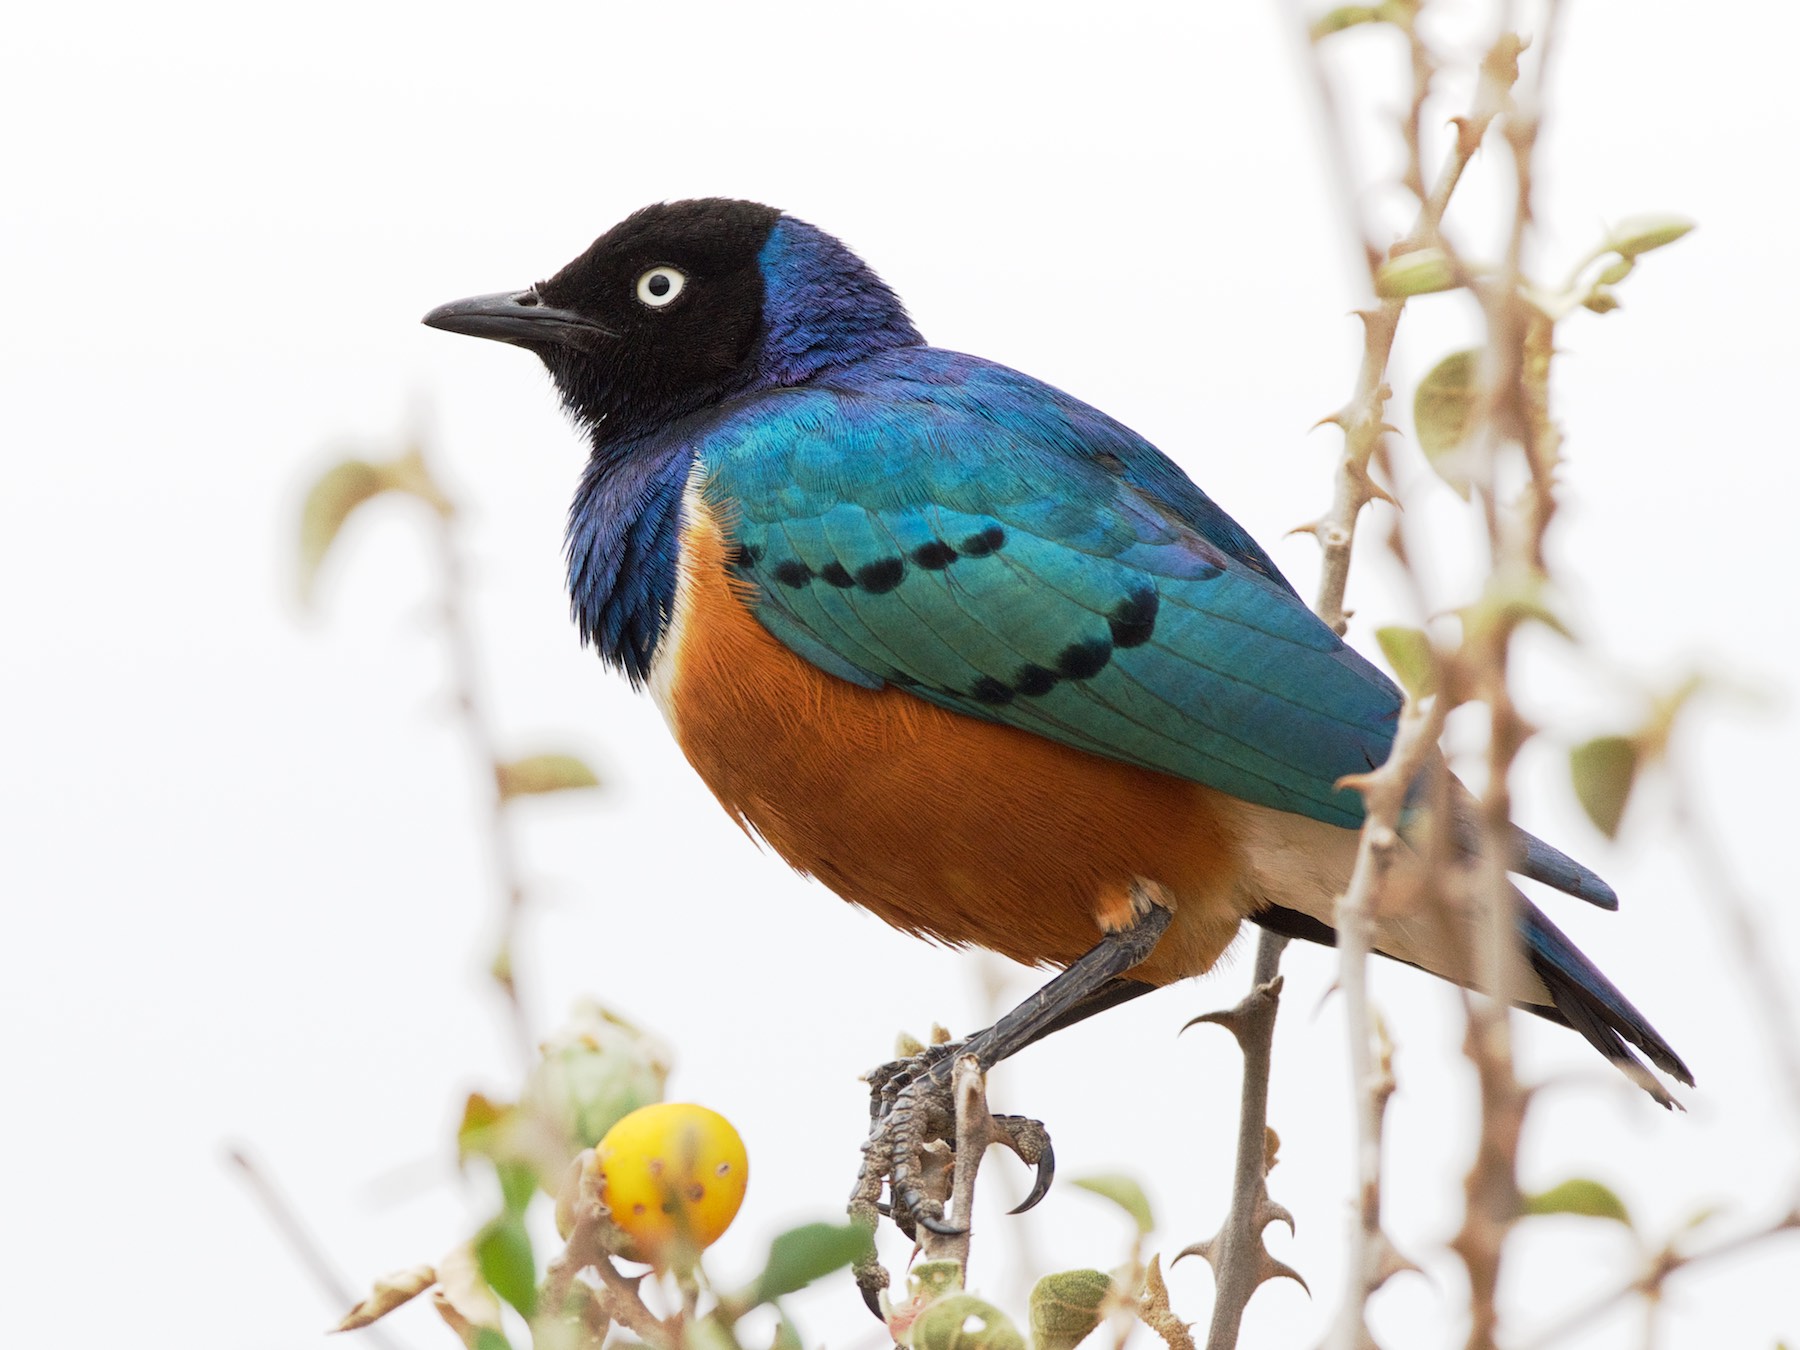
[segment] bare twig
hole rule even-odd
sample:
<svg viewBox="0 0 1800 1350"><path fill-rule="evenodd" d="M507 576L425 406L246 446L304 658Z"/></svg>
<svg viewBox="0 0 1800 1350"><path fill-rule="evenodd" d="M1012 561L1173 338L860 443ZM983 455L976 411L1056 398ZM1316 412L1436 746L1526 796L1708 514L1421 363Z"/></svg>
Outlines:
<svg viewBox="0 0 1800 1350"><path fill-rule="evenodd" d="M1521 1345L1517 1350L1543 1350L1569 1337L1630 1298L1643 1295L1653 1305L1661 1298L1666 1284L1679 1273L1735 1255L1786 1234L1800 1232L1800 1209L1791 1210L1766 1225L1718 1242L1707 1248L1685 1255L1676 1251L1674 1240L1648 1256L1645 1267L1637 1276L1577 1309Z"/></svg>
<svg viewBox="0 0 1800 1350"><path fill-rule="evenodd" d="M1351 783L1364 795L1366 815L1350 883L1340 898L1335 916L1339 951L1339 983L1351 1029L1350 1046L1352 1078L1357 1094L1358 1225L1352 1231L1349 1258L1351 1277L1328 1344L1346 1349L1372 1343L1363 1317L1367 1299L1388 1277L1407 1266L1381 1227L1381 1134L1386 1105L1394 1086L1385 1047L1377 1048L1375 1024L1367 993L1367 959L1372 947L1375 899L1400 848L1399 821L1412 780L1435 759L1447 701L1441 698L1421 704L1409 699L1403 708L1395 742L1383 766Z"/></svg>
<svg viewBox="0 0 1800 1350"><path fill-rule="evenodd" d="M286 1243L297 1261L340 1315L358 1301L358 1296L339 1272L293 1206L242 1148L230 1147L227 1154L229 1161L239 1172L267 1218ZM396 1350L396 1344L379 1329L371 1327L366 1330L363 1342L387 1350Z"/></svg>
<svg viewBox="0 0 1800 1350"><path fill-rule="evenodd" d="M1311 34L1309 22L1299 0L1286 0L1290 31L1298 39L1300 59L1305 66L1316 105L1316 130L1326 147L1326 168L1339 201L1340 216L1353 228L1359 248L1359 257L1366 267L1370 288L1384 253L1364 220L1358 184L1361 180L1355 165L1335 89L1323 65L1318 42Z"/></svg>
<svg viewBox="0 0 1800 1350"><path fill-rule="evenodd" d="M458 509L433 475L421 443L414 441L400 463L416 481L408 485L433 508L433 539L438 561L441 617L449 659L452 700L468 746L484 774L488 796L487 836L494 879L501 898L501 929L490 971L506 998L516 1048L523 1063L530 1063L535 1041L518 987L514 963L517 930L526 900L522 871L500 780L503 765L491 715L484 697L476 643L467 609L467 573L458 531Z"/></svg>
<svg viewBox="0 0 1800 1350"><path fill-rule="evenodd" d="M565 1250L548 1263L542 1301L551 1308L562 1308L580 1270L594 1269L602 1284L598 1296L605 1313L635 1334L642 1342L659 1350L675 1350L682 1342L683 1319L679 1314L667 1320L658 1318L644 1302L639 1289L643 1276L626 1277L613 1262L607 1244L611 1218L600 1196L598 1179L591 1169L583 1169Z"/></svg>
<svg viewBox="0 0 1800 1350"><path fill-rule="evenodd" d="M920 1251L925 1260L953 1260L962 1268L967 1288L975 1184L980 1164L995 1129L985 1099L985 1077L974 1055L959 1055L953 1067L952 1093L955 1113L955 1138L949 1198L945 1208L945 1218L958 1232L940 1234L922 1225L917 1229Z"/></svg>
<svg viewBox="0 0 1800 1350"><path fill-rule="evenodd" d="M1745 975L1754 998L1761 1004L1764 1036L1793 1119L1792 1137L1800 1147L1800 1025L1781 973L1772 960L1769 944L1758 937L1750 903L1692 796L1688 776L1672 763L1667 778L1672 813L1690 852L1696 872L1702 880L1707 909L1722 926L1735 954L1736 969Z"/></svg>

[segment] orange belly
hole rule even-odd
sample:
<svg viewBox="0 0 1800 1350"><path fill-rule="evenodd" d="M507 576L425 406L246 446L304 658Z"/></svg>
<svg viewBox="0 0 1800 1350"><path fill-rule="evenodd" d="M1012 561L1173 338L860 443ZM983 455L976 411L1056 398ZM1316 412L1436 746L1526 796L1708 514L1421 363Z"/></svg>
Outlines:
<svg viewBox="0 0 1800 1350"><path fill-rule="evenodd" d="M676 644L659 693L682 750L724 807L793 866L900 929L955 944L977 944L1028 964L1068 965L1122 919L1133 879L1159 883L1174 905L1174 921L1135 977L1160 984L1205 970L1232 940L1243 912L1236 898L1244 865L1231 828L1231 798L1193 783L1104 759L1019 730L945 711L896 688L869 690L829 675L791 652L756 622L724 568L725 543L697 493L690 493L683 582L668 640Z"/></svg>

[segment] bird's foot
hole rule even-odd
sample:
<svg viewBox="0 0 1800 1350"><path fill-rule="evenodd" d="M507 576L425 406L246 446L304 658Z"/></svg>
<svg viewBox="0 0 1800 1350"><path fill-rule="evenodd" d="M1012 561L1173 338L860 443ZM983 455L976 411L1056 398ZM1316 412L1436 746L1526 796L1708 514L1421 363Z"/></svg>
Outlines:
<svg viewBox="0 0 1800 1350"><path fill-rule="evenodd" d="M890 1062L865 1075L871 1087L871 1126L851 1203L851 1212L868 1216L886 1212L907 1237L917 1240L919 1227L949 1237L962 1231L945 1217L942 1195L948 1188L944 1157L955 1149L958 1127L952 1084L956 1059L972 1049L971 1042L951 1042L930 1047L909 1058ZM1036 1170L1032 1190L1013 1213L1021 1213L1035 1206L1046 1194L1054 1176L1054 1151L1043 1123L1019 1116L989 1116L983 1126L984 1143L1000 1143ZM879 1200L884 1181L890 1197L886 1205Z"/></svg>

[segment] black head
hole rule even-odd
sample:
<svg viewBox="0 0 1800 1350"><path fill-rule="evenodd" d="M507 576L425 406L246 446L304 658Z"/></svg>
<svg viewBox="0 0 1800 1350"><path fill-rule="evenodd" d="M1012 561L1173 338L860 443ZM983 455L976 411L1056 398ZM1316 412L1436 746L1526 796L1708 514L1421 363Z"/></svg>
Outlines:
<svg viewBox="0 0 1800 1350"><path fill-rule="evenodd" d="M793 383L828 365L885 347L921 341L891 291L836 240L765 205L744 201L705 199L650 206L621 222L550 279L523 291L480 296L441 306L423 320L432 327L514 343L534 351L548 366L566 406L602 443L657 426L757 384Z"/></svg>

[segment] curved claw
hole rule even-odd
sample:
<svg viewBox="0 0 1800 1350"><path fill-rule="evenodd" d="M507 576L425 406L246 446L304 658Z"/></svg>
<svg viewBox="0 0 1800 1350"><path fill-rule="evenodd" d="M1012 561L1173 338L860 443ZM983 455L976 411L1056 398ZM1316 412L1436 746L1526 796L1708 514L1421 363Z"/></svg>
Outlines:
<svg viewBox="0 0 1800 1350"><path fill-rule="evenodd" d="M915 1213L913 1216L915 1223L940 1236L949 1237L957 1237L963 1235L967 1230L953 1222L925 1213Z"/></svg>
<svg viewBox="0 0 1800 1350"><path fill-rule="evenodd" d="M864 1302L872 1314L886 1326L887 1319L880 1305L879 1291L871 1286L864 1284L859 1284L860 1291Z"/></svg>
<svg viewBox="0 0 1800 1350"><path fill-rule="evenodd" d="M1033 1185L1026 1197L1008 1213L1013 1216L1024 1213L1035 1207L1049 1191L1055 1177L1055 1160L1053 1148L1046 1141L1041 1158L1037 1160Z"/></svg>

